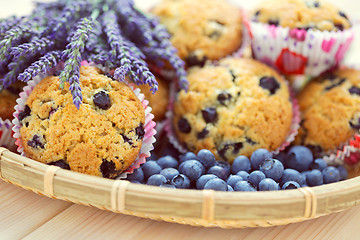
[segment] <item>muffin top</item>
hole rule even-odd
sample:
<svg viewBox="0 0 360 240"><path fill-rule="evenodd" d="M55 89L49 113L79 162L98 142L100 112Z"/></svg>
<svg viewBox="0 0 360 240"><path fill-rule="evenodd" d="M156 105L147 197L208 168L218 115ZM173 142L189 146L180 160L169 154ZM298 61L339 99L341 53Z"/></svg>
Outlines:
<svg viewBox="0 0 360 240"><path fill-rule="evenodd" d="M80 69L80 81L83 97L83 103L78 110L73 103L68 82L62 91L59 87L59 78L55 76L46 77L34 88L26 102L25 108L19 115L19 119L22 126L20 130L21 138L26 156L41 162L69 168L74 171L104 177L114 177L126 169L135 161L141 148L144 135L145 111L140 101L131 89L123 83L115 81L101 73L98 68L83 65Z"/></svg>
<svg viewBox="0 0 360 240"><path fill-rule="evenodd" d="M204 148L211 150L218 159L223 159L231 162L239 155L251 156L252 152L259 148L265 148L271 151L277 149L285 141L290 129L292 120L292 105L289 94L288 86L275 70L257 61L249 59L227 58L220 61L215 65L206 65L202 68L196 67L190 69L188 77L189 83L189 92L180 91L175 101L173 123L178 139L191 151L197 152Z"/></svg>
<svg viewBox="0 0 360 240"><path fill-rule="evenodd" d="M345 13L341 11L331 4L320 0L264 0L252 12L252 20L255 21L283 27L288 27L292 29L296 28L301 29L315 29L323 31L342 31L351 27L351 24Z"/></svg>
<svg viewBox="0 0 360 240"><path fill-rule="evenodd" d="M16 99L19 98L19 94L22 90L25 85L25 83L18 81L11 85L6 89L2 90L0 93L0 117L3 121L7 119L12 120L13 118L13 114L15 110L14 108L16 105Z"/></svg>
<svg viewBox="0 0 360 240"><path fill-rule="evenodd" d="M167 82L161 78L157 76L156 75L156 79L158 83L158 89L154 94L150 91L151 87L147 84L141 85L138 87L140 88L142 93L145 95L145 99L149 101L149 105L152 109L152 111L151 111L154 115L154 121L159 122L157 121L161 121L165 118L165 114L167 110L169 99L169 87Z"/></svg>
<svg viewBox="0 0 360 240"><path fill-rule="evenodd" d="M330 150L334 150L347 141L356 133L359 132L360 126L360 71L348 68L344 68L328 74L316 78L302 90L298 97L302 118L301 126L296 141L299 144L306 145L310 147L317 156Z"/></svg>
<svg viewBox="0 0 360 240"><path fill-rule="evenodd" d="M161 23L165 25L172 36L171 40L173 44L178 50L178 55L187 62L188 66L197 65L202 65L206 59L214 60L219 59L230 54L235 51L241 46L242 40L242 15L241 11L238 7L231 4L227 1L221 0L163 0L151 11L160 18Z"/></svg>

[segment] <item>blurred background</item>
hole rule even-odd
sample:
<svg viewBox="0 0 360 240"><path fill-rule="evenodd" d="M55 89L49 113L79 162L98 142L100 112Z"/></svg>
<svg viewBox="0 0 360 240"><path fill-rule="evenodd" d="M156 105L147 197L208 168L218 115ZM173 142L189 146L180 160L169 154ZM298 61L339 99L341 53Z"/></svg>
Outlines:
<svg viewBox="0 0 360 240"><path fill-rule="evenodd" d="M24 15L30 13L33 6L33 0L0 0L0 19L16 14L17 15ZM360 0L324 0L331 3L332 3L344 12L351 18L355 20L356 24L360 21ZM355 64L360 65L360 31L357 25L356 29L357 33L352 46L346 57L345 64ZM247 10L251 9L261 2L263 0L229 0L232 2L242 7ZM144 10L147 10L162 0L134 0L138 7ZM36 0L39 2L51 2L55 0ZM308 0L313 1L315 0Z"/></svg>

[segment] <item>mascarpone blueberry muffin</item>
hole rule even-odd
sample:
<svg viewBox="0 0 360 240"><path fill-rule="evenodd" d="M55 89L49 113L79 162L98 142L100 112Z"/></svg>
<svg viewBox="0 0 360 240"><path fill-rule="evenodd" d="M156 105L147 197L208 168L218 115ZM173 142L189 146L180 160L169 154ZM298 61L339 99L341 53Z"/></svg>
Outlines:
<svg viewBox="0 0 360 240"><path fill-rule="evenodd" d="M21 125L20 134L26 156L43 163L55 165L78 172L105 177L115 177L129 167L136 159L140 150L145 132L143 127L145 120L145 111L140 101L131 89L123 83L115 81L103 74L98 68L83 65L80 69L80 81L83 97L83 103L78 110L73 103L68 82L62 91L59 87L59 78L55 76L46 77L35 87L26 102L25 108L18 116Z"/></svg>
<svg viewBox="0 0 360 240"><path fill-rule="evenodd" d="M346 143L355 133L359 133L360 125L360 71L348 68L344 68L328 74L319 77L312 80L302 91L298 97L302 117L301 125L295 143L305 145L311 148L316 155L320 156L328 151L336 150L342 143Z"/></svg>
<svg viewBox="0 0 360 240"><path fill-rule="evenodd" d="M197 152L204 148L211 150L218 159L223 159L231 162L239 155L251 156L252 152L260 148L265 148L271 151L275 150L285 142L290 130L292 121L292 105L288 87L283 78L273 69L257 61L249 59L225 58L214 65L208 64L202 68L198 67L191 68L188 75L189 85L188 93L183 90L178 93L175 101L173 123L176 134L180 142L191 151Z"/></svg>
<svg viewBox="0 0 360 240"><path fill-rule="evenodd" d="M216 60L224 57L234 52L241 46L242 40L242 15L241 11L238 7L231 4L226 0L163 0L151 11L160 18L161 23L165 25L172 36L171 40L174 46L178 49L178 53L181 58L186 61L188 66L197 65L203 65L207 59Z"/></svg>
<svg viewBox="0 0 360 240"><path fill-rule="evenodd" d="M326 1L316 0L267 0L261 2L252 13L252 21L260 22L283 27L288 27L291 29L315 29L323 31L342 31L351 27L351 24L345 13Z"/></svg>

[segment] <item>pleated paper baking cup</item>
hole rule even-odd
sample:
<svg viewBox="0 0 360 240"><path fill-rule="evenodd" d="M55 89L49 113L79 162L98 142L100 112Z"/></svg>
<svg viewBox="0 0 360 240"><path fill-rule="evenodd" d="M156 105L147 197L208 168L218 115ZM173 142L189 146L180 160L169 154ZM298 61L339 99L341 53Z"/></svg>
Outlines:
<svg viewBox="0 0 360 240"><path fill-rule="evenodd" d="M293 29L256 22L250 22L248 26L250 32L253 55L256 59L263 62L276 69L284 74L302 74L310 76L317 76L341 63L354 38L354 30L353 28L342 31L322 31L310 29L309 30L301 29Z"/></svg>
<svg viewBox="0 0 360 240"><path fill-rule="evenodd" d="M154 149L153 145L156 140L154 136L156 132L155 128L156 124L153 120L154 116L151 112L151 107L147 105L149 103L145 98L144 93L143 95L137 87L132 83L127 83L130 88L131 88L142 104L144 108L145 112L145 122L144 127L145 133L140 151L136 159L129 168L124 171L120 176L122 178L126 178L127 174L133 173L134 169L139 168L141 164L145 163L147 158L151 156L150 152ZM42 74L35 77L29 81L27 86L24 88L22 93L20 93L20 97L17 101L17 105L15 106L15 110L13 124L14 138L16 139L15 143L18 147L17 150L21 155L25 156L23 145L22 141L20 137L20 130L21 126L20 122L18 118L20 112L24 110L26 102L29 96L37 84L44 78L48 76L52 76L56 71L63 69L63 65L61 64L54 68L46 75ZM81 65L89 65L98 67L102 70L106 70L104 67L83 61Z"/></svg>
<svg viewBox="0 0 360 240"><path fill-rule="evenodd" d="M286 149L294 141L300 127L300 112L298 102L295 97L295 93L289 85L287 81L285 82L289 89L292 105L292 121L289 133L284 142L277 148L271 153L276 154ZM189 150L178 140L175 129L173 123L173 117L174 115L173 110L174 106L174 102L176 98L176 87L172 84L170 91L169 109L166 114L165 130L167 134L169 141L180 153L185 153Z"/></svg>

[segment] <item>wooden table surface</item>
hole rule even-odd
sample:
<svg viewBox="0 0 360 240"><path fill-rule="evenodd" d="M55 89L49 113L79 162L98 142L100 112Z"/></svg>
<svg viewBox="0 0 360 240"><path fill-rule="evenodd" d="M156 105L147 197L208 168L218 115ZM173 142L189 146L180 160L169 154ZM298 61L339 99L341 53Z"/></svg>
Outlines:
<svg viewBox="0 0 360 240"><path fill-rule="evenodd" d="M194 239L300 239L306 240L311 239L360 239L360 206L338 213L305 222L276 227L245 229L228 229L196 227L150 220L119 214L48 198L20 188L0 180L0 240L5 239L119 239L123 240L130 239L140 240L145 239L177 239L181 240ZM1 0L0 18L15 14L21 15L27 13L31 10L31 0ZM360 11L360 2L349 0L338 1L332 0L331 1L352 15ZM355 62L358 58L358 45L353 47L352 55L348 56L348 61ZM147 8L157 0L138 0L137 3L140 7ZM241 4L247 3L247 0L233 0ZM258 0L252 0L250 6L254 5Z"/></svg>

